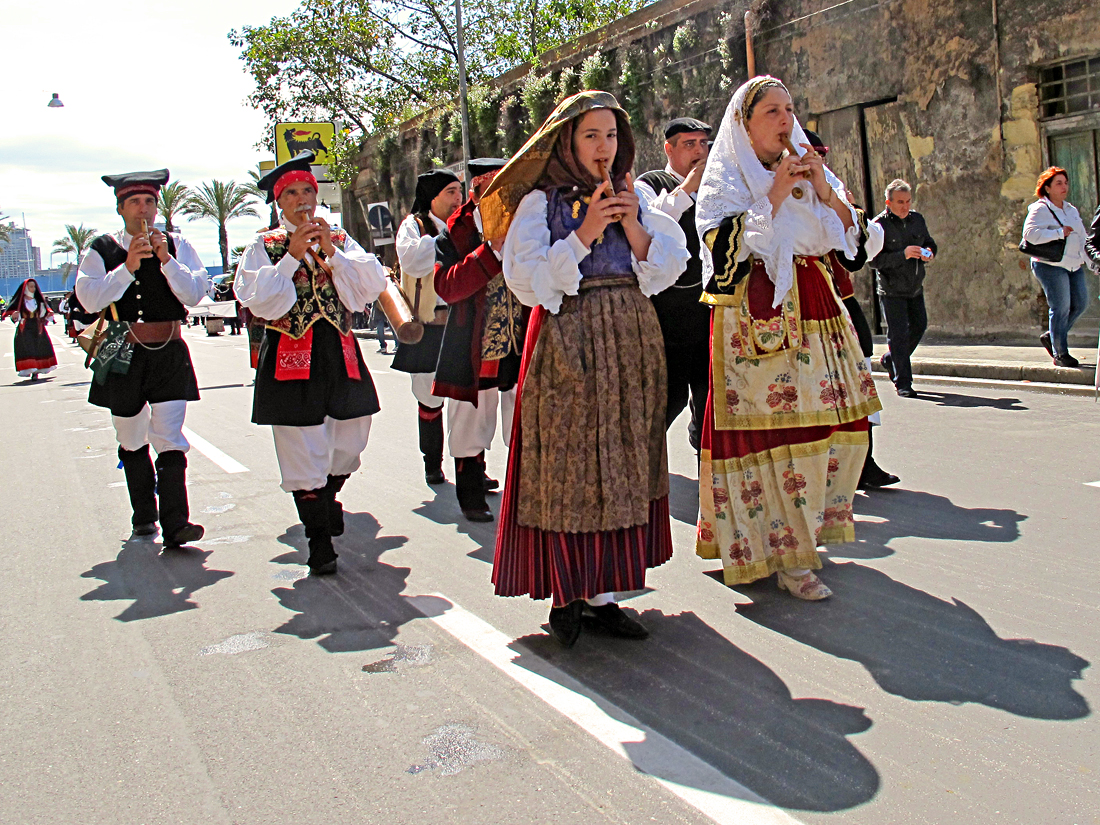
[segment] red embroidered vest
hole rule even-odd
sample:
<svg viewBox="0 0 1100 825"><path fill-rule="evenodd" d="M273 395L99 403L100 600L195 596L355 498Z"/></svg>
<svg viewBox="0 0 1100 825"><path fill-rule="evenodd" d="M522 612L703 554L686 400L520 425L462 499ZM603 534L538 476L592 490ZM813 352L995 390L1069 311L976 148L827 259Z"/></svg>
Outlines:
<svg viewBox="0 0 1100 825"><path fill-rule="evenodd" d="M352 313L342 304L330 275L305 255L294 274L293 280L297 294L297 300L290 310L279 319L267 322L267 327L295 339L300 339L310 329L313 324L322 318L329 322L343 335L350 333L352 326ZM273 265L277 264L287 252L289 238L285 227L279 227L262 234L265 249ZM342 251L347 237L343 230L334 227L330 232L333 245ZM324 251L317 249L312 252L324 259Z"/></svg>

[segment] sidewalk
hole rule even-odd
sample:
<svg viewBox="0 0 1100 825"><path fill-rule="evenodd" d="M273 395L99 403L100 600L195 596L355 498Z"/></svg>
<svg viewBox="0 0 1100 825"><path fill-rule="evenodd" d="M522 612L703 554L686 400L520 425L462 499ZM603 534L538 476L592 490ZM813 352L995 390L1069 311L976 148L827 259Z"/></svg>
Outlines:
<svg viewBox="0 0 1100 825"><path fill-rule="evenodd" d="M1054 366L1051 359L1041 346L1011 346L937 343L920 345L912 359L914 375L937 376L943 377L1081 385L1090 387L1094 385L1097 360L1096 349L1071 347L1071 354L1081 362L1081 368L1071 369ZM872 366L874 373L885 373L878 360L886 350L885 340L876 336Z"/></svg>

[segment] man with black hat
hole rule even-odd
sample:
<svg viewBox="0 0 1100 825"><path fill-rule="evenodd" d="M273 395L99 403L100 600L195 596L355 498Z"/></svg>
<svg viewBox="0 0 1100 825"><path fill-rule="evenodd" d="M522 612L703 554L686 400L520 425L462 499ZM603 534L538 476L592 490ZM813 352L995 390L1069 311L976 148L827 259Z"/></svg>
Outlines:
<svg viewBox="0 0 1100 825"><path fill-rule="evenodd" d="M122 232L96 237L80 264L74 290L82 307L93 313L114 305L108 316L127 323L126 340L134 348L128 370L103 372L90 384L89 403L110 409L132 509L133 535L155 535L159 519L164 548L172 550L203 537L203 527L190 523L186 483L187 452L190 446L182 432L187 402L199 400L197 381L188 350L181 333L181 322L187 318L187 306L195 306L204 296L208 287L207 273L196 250L182 237L153 228L160 189L169 181L168 169L104 176L102 180L114 189L118 213L125 223ZM149 455L150 442L157 453L155 466Z"/></svg>
<svg viewBox="0 0 1100 825"><path fill-rule="evenodd" d="M343 508L336 498L350 474L359 469L371 426L371 416L380 409L374 384L352 332L352 313L362 311L386 287L386 272L373 254L366 253L354 240L316 215L318 184L310 169L315 154L307 150L271 171L256 184L280 208L280 227L261 233L246 249L237 268L234 285L239 301L266 325L256 373L252 422L272 427L283 490L292 494L308 540L310 572L317 575L336 573L337 563L332 538L344 532Z"/></svg>
<svg viewBox="0 0 1100 825"><path fill-rule="evenodd" d="M436 238L436 264L434 282L436 292L449 306L449 315L443 337L433 389L434 395L447 397L448 446L455 463L457 497L464 516L471 521L486 522L494 520L484 494L499 485L485 474L485 451L490 448L495 435L498 407L505 441L509 441L527 312L504 282L499 243L484 239L479 206L480 196L507 161L493 158L470 160L471 190L468 200L448 219L446 227Z"/></svg>
<svg viewBox="0 0 1100 825"><path fill-rule="evenodd" d="M411 374L413 393L418 403L419 445L423 456L426 482L433 485L443 483L445 478L442 468L444 440L443 406L445 399L434 394L432 390L447 313L446 303L435 293L432 277L435 271L435 238L446 226L446 221L462 202L462 186L457 176L442 168L418 176L412 212L400 225L396 234L395 245L401 272L401 283L416 318L424 324L423 338L416 344L399 343L392 367Z"/></svg>
<svg viewBox="0 0 1100 825"><path fill-rule="evenodd" d="M675 284L652 298L664 338L668 377L668 398L665 425L670 426L690 401L689 443L698 453L703 419L710 381L710 307L699 302L703 289L699 238L695 223L695 199L709 152L710 125L686 116L666 123L664 149L668 162L664 170L654 170L641 175L635 185L636 192L655 210L663 212L678 221L684 232L691 257L685 270Z"/></svg>

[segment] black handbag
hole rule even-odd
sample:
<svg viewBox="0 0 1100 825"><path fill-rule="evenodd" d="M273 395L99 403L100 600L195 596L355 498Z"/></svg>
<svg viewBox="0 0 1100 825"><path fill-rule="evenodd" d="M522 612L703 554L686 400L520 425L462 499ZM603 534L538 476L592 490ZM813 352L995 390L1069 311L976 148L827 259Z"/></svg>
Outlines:
<svg viewBox="0 0 1100 825"><path fill-rule="evenodd" d="M1022 253L1044 261L1056 263L1061 261L1064 257L1067 240L1063 234L1063 237L1055 240L1039 244L1034 244L1022 239L1018 248ZM1065 227L1051 208L1048 205L1048 209L1060 227Z"/></svg>

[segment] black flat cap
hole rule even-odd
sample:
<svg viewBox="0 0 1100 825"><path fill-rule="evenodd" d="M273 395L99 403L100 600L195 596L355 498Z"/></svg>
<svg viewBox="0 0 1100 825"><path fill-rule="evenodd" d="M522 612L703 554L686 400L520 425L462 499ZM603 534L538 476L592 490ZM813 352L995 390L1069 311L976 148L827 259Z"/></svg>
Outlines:
<svg viewBox="0 0 1100 825"><path fill-rule="evenodd" d="M271 203L276 199L275 188L280 178L287 173L297 171L311 173L311 168L316 156L312 150L305 150L289 160L271 170L257 182L257 188L266 193L266 202Z"/></svg>
<svg viewBox="0 0 1100 825"><path fill-rule="evenodd" d="M506 165L507 161L499 158L479 158L469 161L468 167L471 178L476 177L501 169Z"/></svg>
<svg viewBox="0 0 1100 825"><path fill-rule="evenodd" d="M697 119L688 117L684 117L671 120L666 124L664 132L666 140L678 134L690 132L703 132L709 135L711 131L711 126Z"/></svg>
<svg viewBox="0 0 1100 825"><path fill-rule="evenodd" d="M113 175L105 175L100 179L115 190L116 199L120 203L130 196L140 194L150 194L158 198L160 189L169 181L169 169L161 169L156 171L135 172Z"/></svg>
<svg viewBox="0 0 1100 825"><path fill-rule="evenodd" d="M420 213L428 211L432 202L446 187L455 182L459 182L459 178L453 173L444 169L436 169L419 175L417 179L416 191L412 209L412 213Z"/></svg>

